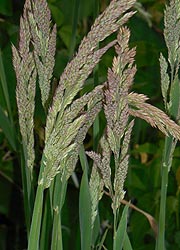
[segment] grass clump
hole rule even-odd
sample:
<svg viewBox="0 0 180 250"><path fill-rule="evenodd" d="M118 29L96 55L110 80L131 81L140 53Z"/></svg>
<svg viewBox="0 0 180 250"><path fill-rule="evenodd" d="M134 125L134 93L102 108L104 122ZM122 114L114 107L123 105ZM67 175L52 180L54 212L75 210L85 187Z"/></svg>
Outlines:
<svg viewBox="0 0 180 250"><path fill-rule="evenodd" d="M128 171L130 155L129 148L134 122L136 117L143 119L152 126L157 128L166 135L162 167L161 200L160 204L159 229L157 236L156 250L165 249L165 218L168 176L172 164L173 154L177 141L180 140L179 111L179 11L179 1L171 0L165 11L165 28L164 33L168 51L168 62L162 54L160 55L161 81L162 92L166 113L147 102L148 97L131 91L137 69L135 63L136 48L129 48L130 30L124 25L135 13L132 8L139 10L151 25L149 16L135 0L112 0L107 8L97 17L88 34L82 40L76 53L66 66L58 82L57 87L54 86L54 79L53 72L55 64L57 26L52 24L50 11L46 0L26 0L23 13L20 22L20 35L18 48L12 45L14 70L16 74L16 96L22 145L18 146L20 151L25 217L27 232L28 250L63 249L63 233L62 229L63 209L67 195L68 184L71 175L79 186L79 225L81 250L100 249L106 249L105 242L107 237L111 237L113 250L132 249L130 238L127 232L128 212L129 207L134 208L144 214L156 230L155 219L125 200L125 182ZM89 92L85 87L85 83L94 69L94 79L98 78L98 64L105 53L114 46L116 55L113 59L112 67L108 69L106 82L99 84L95 83ZM40 92L42 111L45 120L44 133L40 161L37 160L36 149L38 142L34 137L36 101L38 88ZM101 217L99 206L103 197L110 198L112 225L112 234L108 233L108 229L102 232ZM95 140L93 150L85 150L84 141L92 125L94 127L92 136ZM72 33L72 42L69 53L71 58L75 45L75 38L77 26L76 21ZM80 178L76 176L75 169L79 159L82 169ZM100 131L99 113L104 116L105 124L104 128ZM74 18L75 19L75 12L79 13L79 2L75 1ZM117 38L109 40L107 38L117 31ZM8 115L12 124L12 115L8 104ZM93 166L90 168L91 163L86 156L93 160ZM10 140L15 149L17 142ZM99 12L94 5L95 15ZM121 204L126 204L122 212ZM6 94L7 103L9 98Z"/></svg>

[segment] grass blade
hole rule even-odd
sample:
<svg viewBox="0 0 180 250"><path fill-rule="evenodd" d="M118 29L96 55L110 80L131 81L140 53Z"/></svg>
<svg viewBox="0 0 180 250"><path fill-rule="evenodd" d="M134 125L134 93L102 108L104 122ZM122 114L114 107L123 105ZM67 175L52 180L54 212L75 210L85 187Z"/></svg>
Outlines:
<svg viewBox="0 0 180 250"><path fill-rule="evenodd" d="M127 205L126 205L123 210L122 216L120 221L116 232L114 232L114 239L113 250L122 250L122 249L124 242L126 232L127 224L127 220L128 210L129 206Z"/></svg>
<svg viewBox="0 0 180 250"><path fill-rule="evenodd" d="M125 234L123 246L123 250L133 250L130 242L129 237L126 231Z"/></svg>
<svg viewBox="0 0 180 250"><path fill-rule="evenodd" d="M80 154L80 160L83 171L83 174L80 187L79 204L79 215L80 223L81 243L81 249L84 250L91 250L92 233L91 224L91 207L89 187L88 178L88 165L84 149L85 148L81 147Z"/></svg>

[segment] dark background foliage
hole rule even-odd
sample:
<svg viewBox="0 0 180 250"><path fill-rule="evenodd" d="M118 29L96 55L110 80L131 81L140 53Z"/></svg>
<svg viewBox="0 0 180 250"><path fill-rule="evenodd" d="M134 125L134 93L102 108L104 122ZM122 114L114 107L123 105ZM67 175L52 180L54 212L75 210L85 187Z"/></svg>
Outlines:
<svg viewBox="0 0 180 250"><path fill-rule="evenodd" d="M161 158L164 142L164 136L157 130L152 128L144 122L137 119L134 127L131 146L131 154L129 171L126 183L126 199L131 201L140 208L158 219L160 191L161 167ZM152 26L138 13L129 21L128 25L131 30L131 47L136 46L137 50L136 63L138 69L132 91L145 94L149 97L152 104L163 109L163 105L160 87L159 58L160 52L167 53L163 37L163 13L165 0L140 0L144 7L151 15ZM22 194L20 170L20 166L17 157L4 135L3 130L0 130L0 249L24 249L26 245L26 236L23 212ZM84 1L68 0L49 0L48 2L52 15L53 22L57 23L57 40L56 63L54 70L54 77L58 79L68 61L74 54L82 38L88 31L98 11L102 11L108 4L108 0L95 1L93 0ZM0 0L0 45L5 73L8 84L8 89L15 125L18 129L18 123L17 110L15 98L15 89L16 83L12 63L11 43L17 45L18 41L19 25L19 21L23 8L24 1L20 0ZM166 229L167 249L180 249L180 242L179 201L180 173L180 147L176 148L172 170L169 176L169 182L167 202ZM70 179L67 198L63 212L64 214L63 229L65 249L79 249L80 239L78 228L78 190L74 185L73 181ZM128 229L134 250L149 250L154 249L155 241L155 236L147 220L142 214L130 209ZM112 48L102 59L97 70L96 84L100 83L105 81L108 67L111 65L114 52ZM42 111L37 94L37 106L35 120L36 124L35 131L36 140L39 142L40 147L36 149L37 153L37 159L41 151L43 132L43 122ZM109 201L106 196L100 206L101 221L104 226L106 224L111 225L111 213ZM7 109L1 83L0 86L0 105L4 111ZM89 149L93 147L92 134L90 130L85 143L85 147ZM90 76L85 85L85 91L92 89L94 82L94 77ZM103 116L100 116L100 123L101 133L105 125ZM108 249L111 249L110 233L106 243ZM81 176L80 166L77 166L77 175ZM75 3L79 3L79 9L75 9ZM2 66L0 69L0 75L2 78ZM77 34L74 36L74 30Z"/></svg>

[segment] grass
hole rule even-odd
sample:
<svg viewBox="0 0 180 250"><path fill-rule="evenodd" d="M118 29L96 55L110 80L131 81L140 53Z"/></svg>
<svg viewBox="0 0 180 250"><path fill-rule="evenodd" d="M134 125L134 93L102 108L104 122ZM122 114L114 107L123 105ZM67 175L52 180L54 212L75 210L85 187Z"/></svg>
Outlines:
<svg viewBox="0 0 180 250"><path fill-rule="evenodd" d="M111 3L111 9L107 9L101 18L97 18L100 12L99 3L92 2L92 12L95 23L75 54L79 33L83 4L79 1L74 1L72 24L69 37L70 45L66 50L66 57L71 59L64 70L55 91L50 87L53 83L53 66L55 62L55 47L58 51L61 42L56 43L56 32L50 23L48 6L44 0L40 2L27 2L24 13L20 28L21 37L18 50L13 46L13 61L17 79L17 87L16 91L19 116L19 128L14 121L14 116L11 102L8 78L2 53L0 53L0 70L2 95L4 100L0 109L0 125L4 135L3 141L9 142L6 146L15 156L15 160L10 158L11 163L20 162L22 185L18 184L23 191L25 233L24 234L25 244L22 239L13 249L27 248L29 250L58 250L71 248L84 250L97 249L121 249L128 250L141 248L161 250L178 249L178 224L179 212L177 208L179 203L178 182L179 184L178 167L179 161L177 142L180 138L178 122L179 118L179 82L178 75L179 67L177 54L171 48L175 47L179 37L175 37L173 43L169 38L170 30L176 30L179 23L175 23L170 19L171 11L175 13L177 1L172 1L170 5L166 7L165 18L165 40L168 50L168 61L160 57L162 95L164 100L166 115L158 109L147 103L145 95L130 93L136 71L134 60L136 50L129 48L129 41L130 31L124 25L124 18L128 17L122 13L127 13L132 6L131 0L128 7L118 6L121 1L117 1L117 6ZM152 142L135 147L134 135L137 130L133 125L136 117L143 119L163 132L165 137L161 133L157 134L160 142ZM73 197L73 192L77 193L76 201L72 208L68 207L68 196ZM157 238L153 234L155 219L148 214L155 216L159 225L159 230ZM3 241L0 237L0 248L12 249L11 242ZM169 177L170 170L176 179L177 185L172 186L173 181ZM7 174L6 180L12 180L9 184L18 182L14 177ZM172 211L169 203L169 198L177 202ZM149 15L139 6L141 16L147 16L149 21ZM177 221L177 227L168 229L167 224L173 225L172 221ZM139 17L135 15L130 22L130 27L136 22ZM2 167L2 180L6 175L6 169ZM138 209L130 203L136 198ZM40 21L38 11L45 13ZM175 166L173 162L173 152L176 152ZM34 97L40 91L41 100ZM70 240L73 234L77 235L72 243ZM153 147L159 143L158 150L154 151ZM109 70L107 75L103 72L107 71L107 57ZM38 118L41 111L45 119ZM54 5L53 11L57 11L59 6ZM110 48L116 44L116 52ZM0 189L4 186L0 179ZM145 216L150 219L150 227ZM159 172L162 154L162 166ZM20 136L15 132L20 129ZM18 222L19 228L23 222ZM38 82L40 86L35 90ZM139 225L139 218L143 221ZM65 230L67 226L70 233ZM27 115L27 109L31 111ZM130 12L129 17L134 14ZM112 63L112 52L114 58ZM136 83L133 90L137 88ZM116 30L118 34L113 34ZM75 190L70 193L70 189ZM2 148L4 153L6 149ZM9 237L10 233L5 236Z"/></svg>

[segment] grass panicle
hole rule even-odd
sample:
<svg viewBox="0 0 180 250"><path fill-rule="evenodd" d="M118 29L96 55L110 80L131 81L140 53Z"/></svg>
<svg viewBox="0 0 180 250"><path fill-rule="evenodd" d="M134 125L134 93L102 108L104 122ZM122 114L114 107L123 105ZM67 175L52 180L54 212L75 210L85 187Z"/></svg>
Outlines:
<svg viewBox="0 0 180 250"><path fill-rule="evenodd" d="M155 107L150 104L145 102L147 100L146 96L142 95L143 94L130 93L128 97L129 104L131 108L130 109L130 114L136 117L138 117L148 122L151 126L156 127L166 135L169 136L171 135L179 140L180 140L180 126L175 122L166 114L161 110Z"/></svg>
<svg viewBox="0 0 180 250"><path fill-rule="evenodd" d="M42 103L46 111L48 105L47 101L49 97L51 85L51 81L53 74L53 70L55 62L56 40L56 24L51 29L51 18L50 11L47 4L46 0L42 0L38 1L31 1L31 5L32 5L31 9L28 13L28 17L30 25L32 39L32 43L34 48L34 57L38 74L38 80L41 92Z"/></svg>
<svg viewBox="0 0 180 250"><path fill-rule="evenodd" d="M107 124L105 133L102 138L100 143L101 147L101 153L90 152L86 152L88 156L92 158L94 162L93 168L90 180L90 186L92 210L92 222L94 222L97 211L98 203L102 196L97 194L102 193L102 182L109 192L112 200L112 206L114 217L114 235L116 235L119 222L119 210L120 202L124 197L124 182L126 178L128 166L128 161L129 157L128 153L128 149L130 141L130 137L134 121L129 122L129 118L128 95L130 87L131 87L136 69L133 64L134 62L135 50L128 48L130 33L126 27L121 27L117 37L117 42L116 49L117 57L114 57L112 69L109 69L108 74L108 81L106 84L106 89L104 95L104 108ZM110 160L112 153L114 157L115 171L112 184ZM96 174L98 182L93 181L94 175ZM114 239L114 248L116 243L116 236ZM102 178L102 181L98 179Z"/></svg>
<svg viewBox="0 0 180 250"><path fill-rule="evenodd" d="M35 156L34 149L34 116L35 104L36 82L37 73L35 65L33 54L30 50L31 35L30 30L27 13L27 9L30 3L28 0L24 8L24 12L23 16L20 21L20 32L19 51L12 45L13 57L13 63L16 74L17 81L16 94L17 103L18 109L20 130L21 132L23 144L26 163L28 168L32 171L34 163Z"/></svg>
<svg viewBox="0 0 180 250"><path fill-rule="evenodd" d="M69 145L72 140L74 140L78 131L83 125L86 119L84 114L74 120L72 124L68 123L68 129L64 122L67 107L72 104L74 98L82 87L84 82L100 59L107 50L115 44L115 40L104 47L96 50L98 43L117 30L134 12L129 12L128 16L124 19L123 13L124 13L133 5L134 1L129 1L126 3L123 1L112 1L109 7L96 20L87 36L82 41L79 47L77 55L72 60L66 67L60 79L53 101L52 105L49 110L47 118L45 137L46 137L46 144L44 152L46 161L45 165L51 165L53 161L53 169L51 166L48 179L52 179L58 172L60 164L57 158L58 157L62 159L71 153L71 151L76 150L76 143ZM62 131L65 131L66 144L64 141L63 137L59 140L60 133L62 136ZM102 27L105 22L107 24L103 30ZM64 146L64 152L63 149L63 142ZM70 132L73 131L73 134Z"/></svg>
<svg viewBox="0 0 180 250"><path fill-rule="evenodd" d="M165 24L164 32L164 36L165 40L168 50L168 61L169 61L172 72L172 76L175 72L176 74L179 67L180 56L179 58L180 51L179 44L180 31L179 29L180 23L180 16L179 12L180 6L180 2L177 0L171 0L169 5L166 5L166 9L164 15L164 26Z"/></svg>

